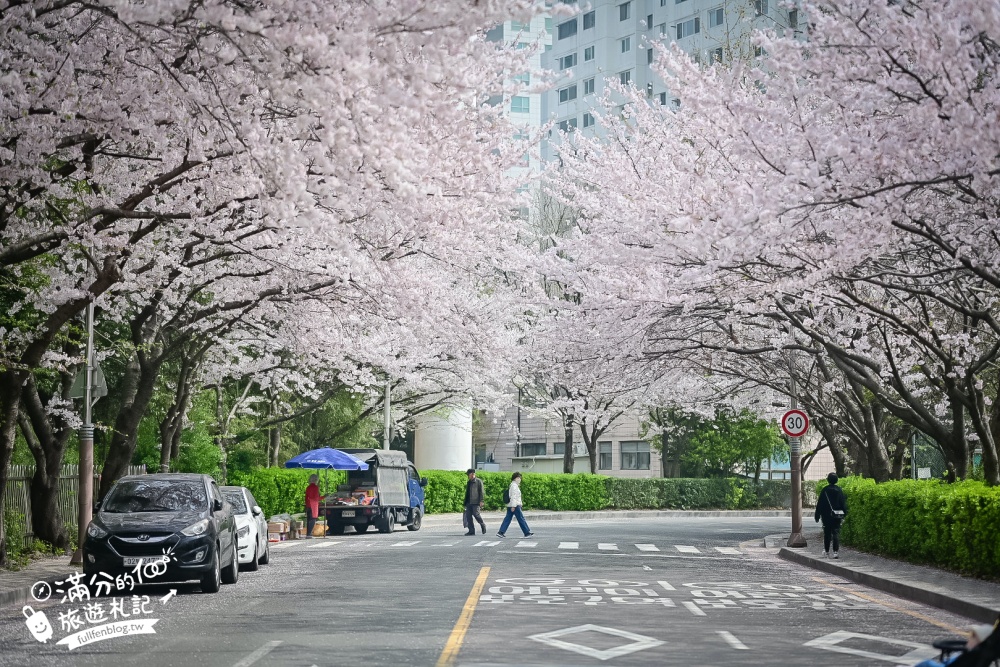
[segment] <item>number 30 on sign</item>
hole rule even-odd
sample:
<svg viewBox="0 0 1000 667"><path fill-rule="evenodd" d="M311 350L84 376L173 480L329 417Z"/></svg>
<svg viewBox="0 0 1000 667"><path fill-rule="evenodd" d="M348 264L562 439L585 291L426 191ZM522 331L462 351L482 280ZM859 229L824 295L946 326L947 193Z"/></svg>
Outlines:
<svg viewBox="0 0 1000 667"><path fill-rule="evenodd" d="M800 437L807 432L809 425L809 420L805 412L801 410L796 409L785 412L781 421L782 430L790 437Z"/></svg>

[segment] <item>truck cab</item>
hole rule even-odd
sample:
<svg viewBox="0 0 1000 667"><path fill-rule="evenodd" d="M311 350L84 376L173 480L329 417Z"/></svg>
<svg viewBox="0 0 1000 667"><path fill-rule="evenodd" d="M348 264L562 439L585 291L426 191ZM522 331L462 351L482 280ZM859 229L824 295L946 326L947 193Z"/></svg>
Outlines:
<svg viewBox="0 0 1000 667"><path fill-rule="evenodd" d="M334 497L328 496L325 508L328 530L334 534L343 534L347 526L353 526L357 533L364 533L373 525L382 533L392 532L396 525L405 525L411 531L419 530L425 510L424 489L427 483L426 478L420 478L416 469L403 452L390 450L362 449L342 449L368 464L368 471L348 471L346 484L339 486Z"/></svg>

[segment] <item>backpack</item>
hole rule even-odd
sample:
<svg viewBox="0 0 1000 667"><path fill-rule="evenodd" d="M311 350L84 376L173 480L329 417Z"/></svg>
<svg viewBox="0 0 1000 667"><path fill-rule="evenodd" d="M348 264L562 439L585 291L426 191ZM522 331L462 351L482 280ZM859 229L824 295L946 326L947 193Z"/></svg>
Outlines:
<svg viewBox="0 0 1000 667"><path fill-rule="evenodd" d="M509 504L511 500L509 487L504 489L502 496L502 500L504 504Z"/></svg>

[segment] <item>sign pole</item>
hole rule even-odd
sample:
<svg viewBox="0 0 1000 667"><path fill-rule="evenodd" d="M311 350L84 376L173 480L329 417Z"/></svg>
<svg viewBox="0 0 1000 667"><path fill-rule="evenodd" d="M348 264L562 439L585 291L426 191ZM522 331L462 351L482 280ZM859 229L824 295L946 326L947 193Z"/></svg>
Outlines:
<svg viewBox="0 0 1000 667"><path fill-rule="evenodd" d="M791 477L791 499L792 521L791 533L787 541L786 546L794 548L803 548L807 546L807 542L802 533L803 516L802 495L801 442L801 437L808 428L808 420L803 412L798 410L797 398L793 389L791 400L791 409L782 419L782 427L789 436ZM800 416L802 424L796 421Z"/></svg>
<svg viewBox="0 0 1000 667"><path fill-rule="evenodd" d="M92 300L87 307L87 333L85 384L83 403L84 410L83 423L79 430L78 546L71 559L71 564L83 564L82 547L86 538L87 529L92 519L93 487L93 466L94 427L92 423L92 396L94 392L94 354L93 350L94 328L94 304Z"/></svg>

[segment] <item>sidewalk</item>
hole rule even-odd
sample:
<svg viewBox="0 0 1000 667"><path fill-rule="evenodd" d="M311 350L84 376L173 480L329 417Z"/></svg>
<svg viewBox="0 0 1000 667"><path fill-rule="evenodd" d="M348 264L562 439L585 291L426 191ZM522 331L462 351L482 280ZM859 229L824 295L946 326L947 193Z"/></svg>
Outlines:
<svg viewBox="0 0 1000 667"><path fill-rule="evenodd" d="M707 517L720 518L770 517L790 517L790 510L759 510L739 511L717 510L642 510L560 511L533 510L523 512L527 522L538 521L579 520L597 520L614 521L623 519L654 518L703 518ZM424 525L462 525L462 513L429 514L423 518ZM482 516L486 522L501 522L505 515L503 511L483 511Z"/></svg>
<svg viewBox="0 0 1000 667"><path fill-rule="evenodd" d="M780 547L778 554L780 558L832 574L887 592L912 601L932 606L987 624L993 624L1000 615L1000 584L966 577L939 569L894 560L842 547L838 559L826 558L822 556L823 537L821 532L805 534L809 547L794 549L784 546L787 535L769 536L764 540L767 547Z"/></svg>
<svg viewBox="0 0 1000 667"><path fill-rule="evenodd" d="M0 569L0 607L15 605L21 606L35 604L36 600L31 596L31 586L37 582L46 580L54 590L56 581L64 581L66 576L74 572L80 572L80 567L69 565L70 555L64 556L51 556L31 561L24 569L13 571Z"/></svg>

